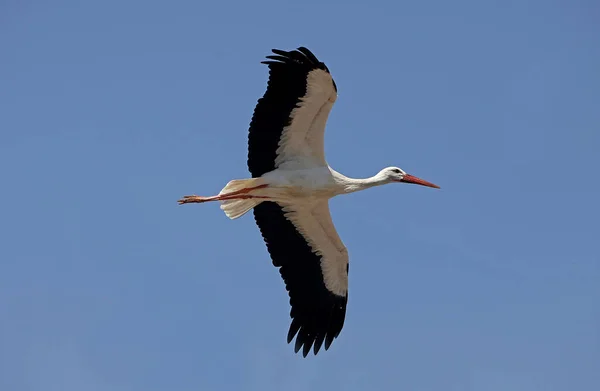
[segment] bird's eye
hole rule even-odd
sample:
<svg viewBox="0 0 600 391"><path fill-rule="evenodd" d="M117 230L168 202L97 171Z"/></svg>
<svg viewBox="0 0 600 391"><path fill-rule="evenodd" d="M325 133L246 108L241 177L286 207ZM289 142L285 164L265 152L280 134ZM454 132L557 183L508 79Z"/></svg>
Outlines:
<svg viewBox="0 0 600 391"><path fill-rule="evenodd" d="M401 172L400 171L399 169L392 169L392 172L397 173L397 174Z"/></svg>

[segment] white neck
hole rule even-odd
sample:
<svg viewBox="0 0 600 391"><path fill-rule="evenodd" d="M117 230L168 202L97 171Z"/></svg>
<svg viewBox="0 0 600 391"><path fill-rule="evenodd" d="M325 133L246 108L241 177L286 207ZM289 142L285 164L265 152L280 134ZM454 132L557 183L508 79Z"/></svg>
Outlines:
<svg viewBox="0 0 600 391"><path fill-rule="evenodd" d="M339 173L332 170L334 177L340 188L340 194L346 194L355 192L367 189L372 187L379 186L385 184L389 182L387 178L384 175L378 174L374 176L362 179L351 178Z"/></svg>

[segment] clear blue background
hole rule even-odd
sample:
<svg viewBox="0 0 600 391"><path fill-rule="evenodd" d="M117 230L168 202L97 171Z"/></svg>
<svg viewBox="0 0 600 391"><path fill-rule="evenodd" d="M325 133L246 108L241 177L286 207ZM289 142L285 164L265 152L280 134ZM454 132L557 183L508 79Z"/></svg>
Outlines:
<svg viewBox="0 0 600 391"><path fill-rule="evenodd" d="M7 0L0 4L0 389L8 391L251 390L527 390L600 390L600 186L598 180L600 137L600 7L596 1L301 1L239 1L233 2L112 0L99 2ZM176 200L184 194L216 194L230 179L246 177L246 132L256 101L264 92L268 69L259 63L272 48L310 47L331 68L339 88L339 98L331 115L326 138L327 159L334 168L352 177L366 177L391 164L442 186L441 190L404 185L386 186L332 200L331 209L337 227L351 254L350 298L345 328L330 350L302 360L285 341L289 320L288 296L250 215L230 222L216 204L178 206Z"/></svg>

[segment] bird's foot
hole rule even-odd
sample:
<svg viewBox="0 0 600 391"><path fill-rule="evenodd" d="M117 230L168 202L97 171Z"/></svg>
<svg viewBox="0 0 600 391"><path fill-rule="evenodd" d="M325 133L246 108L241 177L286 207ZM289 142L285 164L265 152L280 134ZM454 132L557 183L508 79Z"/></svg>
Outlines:
<svg viewBox="0 0 600 391"><path fill-rule="evenodd" d="M194 195L187 195L189 196L185 196L179 200L177 201L180 205L188 203L200 203L208 201L210 201L212 197L205 197Z"/></svg>

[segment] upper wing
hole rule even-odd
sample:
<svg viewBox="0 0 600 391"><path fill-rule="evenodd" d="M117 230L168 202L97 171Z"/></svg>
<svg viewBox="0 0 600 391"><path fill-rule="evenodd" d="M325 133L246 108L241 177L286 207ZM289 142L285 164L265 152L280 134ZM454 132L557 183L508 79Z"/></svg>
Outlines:
<svg viewBox="0 0 600 391"><path fill-rule="evenodd" d="M256 105L250 125L248 143L248 166L253 178L282 166L293 168L302 160L302 167L326 165L324 154L324 131L329 114L337 98L337 88L326 65L318 60L307 48L300 47L296 50L288 52L275 49L271 50L277 55L266 56L271 60L261 62L269 66L269 79L266 92Z"/></svg>
<svg viewBox="0 0 600 391"><path fill-rule="evenodd" d="M348 253L334 228L329 212L328 204L325 200L312 210L294 208L294 206L282 206L273 202L263 202L254 208L254 215L275 266L280 268L280 272L289 293L291 309L290 315L292 319L288 334L288 343L296 336L295 353L303 347L303 356L307 355L313 345L316 355L323 343L326 351L341 331L344 324L348 294Z"/></svg>

